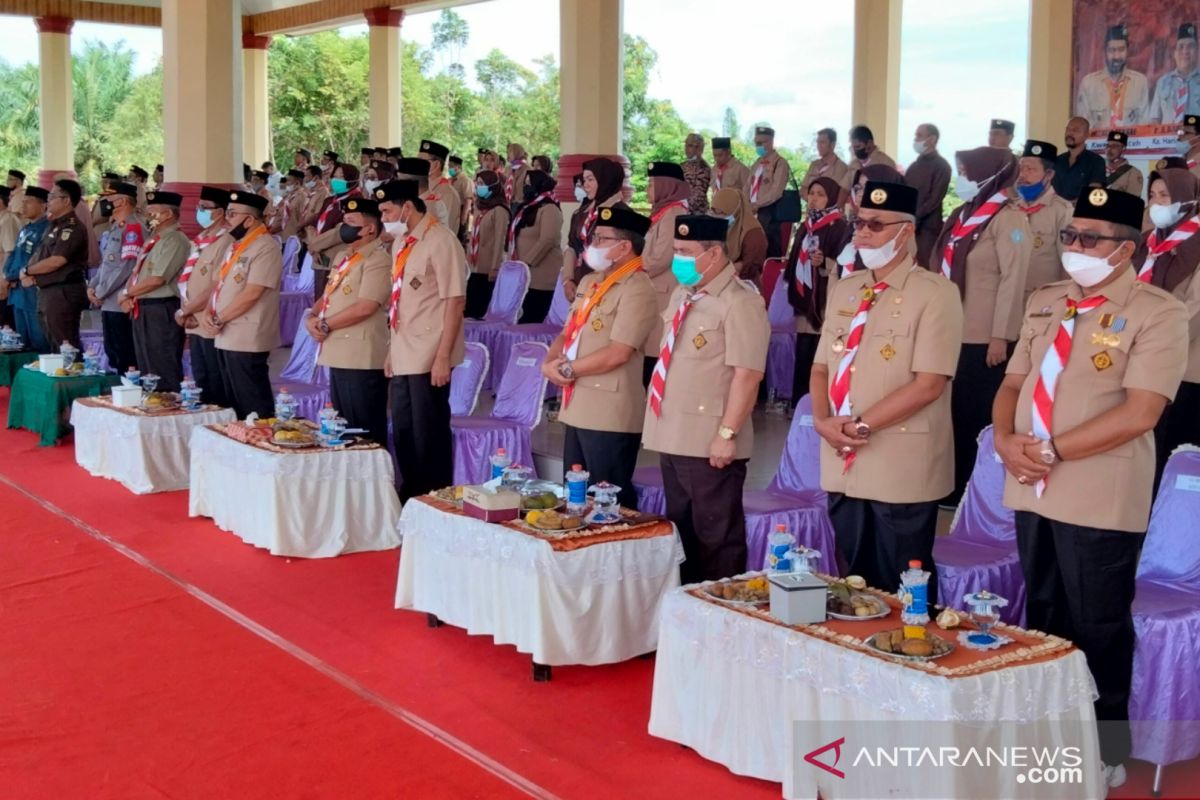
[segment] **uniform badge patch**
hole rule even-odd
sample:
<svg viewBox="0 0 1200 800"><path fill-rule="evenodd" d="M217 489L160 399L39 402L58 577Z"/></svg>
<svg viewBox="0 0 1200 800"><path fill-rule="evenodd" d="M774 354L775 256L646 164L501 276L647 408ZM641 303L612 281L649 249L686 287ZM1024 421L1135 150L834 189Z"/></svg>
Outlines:
<svg viewBox="0 0 1200 800"><path fill-rule="evenodd" d="M844 341L840 337L832 343L831 348L835 353L840 353L844 351L845 347Z"/></svg>
<svg viewBox="0 0 1200 800"><path fill-rule="evenodd" d="M1111 357L1105 350L1096 354L1092 358L1092 362L1095 368L1099 371L1105 370L1111 367L1113 362Z"/></svg>
<svg viewBox="0 0 1200 800"><path fill-rule="evenodd" d="M1023 240L1023 235L1021 231L1017 230L1013 230L1010 235L1011 241L1015 243L1019 243Z"/></svg>
<svg viewBox="0 0 1200 800"><path fill-rule="evenodd" d="M245 280L245 276L241 273L237 273L233 276L236 283L240 284Z"/></svg>
<svg viewBox="0 0 1200 800"><path fill-rule="evenodd" d="M1043 245L1043 240L1041 235L1034 236L1033 245L1035 249L1040 249Z"/></svg>
<svg viewBox="0 0 1200 800"><path fill-rule="evenodd" d="M604 327L604 323L602 319L594 319L591 324L592 329L597 332L601 331Z"/></svg>
<svg viewBox="0 0 1200 800"><path fill-rule="evenodd" d="M894 347L890 343L884 345L880 352L881 355L885 361L890 361L896 354Z"/></svg>
<svg viewBox="0 0 1200 800"><path fill-rule="evenodd" d="M697 334L692 341L696 349L700 349L704 347L707 343L706 338L701 334Z"/></svg>
<svg viewBox="0 0 1200 800"><path fill-rule="evenodd" d="M348 284L343 286L343 294L349 296L352 292L352 287Z"/></svg>
<svg viewBox="0 0 1200 800"><path fill-rule="evenodd" d="M410 283L411 289L418 290L422 284L419 278L414 277Z"/></svg>
<svg viewBox="0 0 1200 800"><path fill-rule="evenodd" d="M60 239L63 241L67 241L70 237L71 232L68 228L68 230L63 230L60 235Z"/></svg>

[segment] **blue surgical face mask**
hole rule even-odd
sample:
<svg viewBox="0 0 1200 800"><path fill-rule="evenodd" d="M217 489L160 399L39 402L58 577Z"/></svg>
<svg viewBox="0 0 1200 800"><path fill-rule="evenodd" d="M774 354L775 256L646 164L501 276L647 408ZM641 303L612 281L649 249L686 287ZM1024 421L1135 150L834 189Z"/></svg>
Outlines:
<svg viewBox="0 0 1200 800"><path fill-rule="evenodd" d="M702 280L703 276L697 269L697 261L696 257L675 253L673 257L671 268L674 276L681 285L689 287L697 285Z"/></svg>
<svg viewBox="0 0 1200 800"><path fill-rule="evenodd" d="M348 191L348 185L346 180L339 178L333 178L331 181L331 189L336 194L342 194Z"/></svg>
<svg viewBox="0 0 1200 800"><path fill-rule="evenodd" d="M1040 182L1028 185L1018 183L1016 187L1019 194L1025 202L1030 203L1037 199L1043 192L1046 187Z"/></svg>
<svg viewBox="0 0 1200 800"><path fill-rule="evenodd" d="M767 148L763 145L758 145L755 150L757 155L761 158L767 156Z"/></svg>
<svg viewBox="0 0 1200 800"><path fill-rule="evenodd" d="M486 185L477 185L475 188L476 195L480 198L487 198L490 194L490 188Z"/></svg>
<svg viewBox="0 0 1200 800"><path fill-rule="evenodd" d="M210 209L201 208L197 207L195 211L195 218L196 222L202 229L206 229L213 224L213 211Z"/></svg>

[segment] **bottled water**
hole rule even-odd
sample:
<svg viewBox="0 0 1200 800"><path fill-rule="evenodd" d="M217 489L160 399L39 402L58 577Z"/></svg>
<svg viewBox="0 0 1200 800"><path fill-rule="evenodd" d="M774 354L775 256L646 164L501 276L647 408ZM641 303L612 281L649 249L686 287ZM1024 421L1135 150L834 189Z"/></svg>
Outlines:
<svg viewBox="0 0 1200 800"><path fill-rule="evenodd" d="M320 433L323 437L334 438L332 428L332 422L338 417L338 413L334 408L331 402L327 402L319 413L319 426Z"/></svg>
<svg viewBox="0 0 1200 800"><path fill-rule="evenodd" d="M900 598L903 603L901 617L905 631L905 636L911 638L924 638L924 627L930 620L928 609L928 583L932 573L922 569L922 561L913 559L909 561L908 569L901 574L901 585Z"/></svg>
<svg viewBox="0 0 1200 800"><path fill-rule="evenodd" d="M584 470L580 464L573 464L571 470L564 474L566 501L566 512L571 515L579 515L587 510L587 490L590 473Z"/></svg>
<svg viewBox="0 0 1200 800"><path fill-rule="evenodd" d="M785 524L777 524L774 531L769 534L767 550L767 571L783 573L792 572L792 554L795 544L795 539L786 529Z"/></svg>
<svg viewBox="0 0 1200 800"><path fill-rule="evenodd" d="M491 467L490 476L491 480L503 477L504 472L512 463L511 459L508 455L505 448L498 448L496 452L489 459Z"/></svg>
<svg viewBox="0 0 1200 800"><path fill-rule="evenodd" d="M287 387L282 387L275 398L274 415L280 421L285 421L293 419L295 417L298 404L294 397L289 393Z"/></svg>

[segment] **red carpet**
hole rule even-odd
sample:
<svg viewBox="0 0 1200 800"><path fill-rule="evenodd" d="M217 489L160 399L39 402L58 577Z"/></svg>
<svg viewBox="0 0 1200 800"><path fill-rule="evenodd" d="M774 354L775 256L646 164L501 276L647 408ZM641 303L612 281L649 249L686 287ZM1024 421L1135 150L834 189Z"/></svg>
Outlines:
<svg viewBox="0 0 1200 800"><path fill-rule="evenodd" d="M509 796L518 790L497 776L506 774L529 794L568 798L697 797L778 798L779 785L733 776L725 768L646 733L653 668L651 659L603 667L556 668L550 684L532 683L529 657L453 628L427 629L423 615L392 609L399 553L377 553L310 561L272 557L217 529L209 520L188 519L186 491L138 498L114 482L92 478L74 463L71 445L40 449L30 433L2 430L0 439L0 497L5 543L0 559L0 599L6 624L0 647L0 768L3 797L428 797ZM55 508L147 558L165 576L127 559L54 514ZM1136 764L1121 796L1148 795L1150 772ZM458 741L445 745L402 720L412 714ZM1196 769L1168 770L1166 789L1179 791ZM214 611L174 582L190 585L227 607ZM40 508L5 485L18 486L55 507ZM485 754L471 760L459 754L464 748ZM258 636L229 617L260 628Z"/></svg>

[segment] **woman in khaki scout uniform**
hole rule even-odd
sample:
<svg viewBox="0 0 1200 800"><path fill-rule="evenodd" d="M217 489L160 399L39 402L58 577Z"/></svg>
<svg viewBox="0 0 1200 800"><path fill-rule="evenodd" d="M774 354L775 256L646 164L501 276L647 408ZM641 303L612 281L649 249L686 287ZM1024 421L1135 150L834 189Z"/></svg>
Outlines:
<svg viewBox="0 0 1200 800"><path fill-rule="evenodd" d="M453 479L453 444L450 423L449 388L451 369L462 361L464 353L463 320L466 285L466 256L454 233L428 214L416 181L391 181L376 192L386 231L393 236L388 306L389 344L384 366L389 382L394 451L402 482L399 494L402 501L450 485Z"/></svg>
<svg viewBox="0 0 1200 800"><path fill-rule="evenodd" d="M207 308L199 317L201 333L214 337L227 397L240 419L253 412L260 417L271 417L274 405L268 367L269 353L279 345L279 293L282 276L282 256L280 248L270 235L261 218L268 202L263 197L242 191L231 192L226 218L232 243L222 256Z"/></svg>
<svg viewBox="0 0 1200 800"><path fill-rule="evenodd" d="M449 149L443 145L429 140L422 140L420 147L419 157L429 163L428 179L429 185L428 194L424 197L426 204L437 199L445 206L446 216L443 224L457 237L462 217L463 209L459 196L453 187L450 178L444 174Z"/></svg>
<svg viewBox="0 0 1200 800"><path fill-rule="evenodd" d="M390 252L378 239L383 229L377 202L373 199L352 198L343 201L344 215L338 234L346 247L334 255L329 278L323 293L306 315L305 324L310 334L319 345L318 364L329 367L331 402L351 428L364 428L373 441L386 446L387 434L387 381L382 368L387 352L387 301L390 295Z"/></svg>
<svg viewBox="0 0 1200 800"><path fill-rule="evenodd" d="M471 272L467 284L466 317L481 319L486 313L493 291L499 267L503 260L510 221L510 216L501 178L496 172L482 171L476 177L474 190L476 209L467 246L467 262Z"/></svg>
<svg viewBox="0 0 1200 800"><path fill-rule="evenodd" d="M715 217L687 215L676 218L673 272L680 284L661 316L664 330L657 363L649 386L643 438L645 448L659 452L669 519L677 526L687 558L680 571L684 583L730 576L746 570L745 518L742 499L748 460L753 450L753 428L750 418L765 367L770 331L764 303L756 288L739 280L725 250L726 222Z"/></svg>
<svg viewBox="0 0 1200 800"><path fill-rule="evenodd" d="M1143 204L1139 197L1094 187L1084 190L1064 231L1064 267L1072 279L1044 287L1031 296L1017 345L992 409L996 448L1007 470L1004 501L1015 513L1018 550L1027 589L1026 616L1028 627L1067 638L1083 650L1096 684L1101 756L1111 786L1119 785L1124 776L1123 762L1130 752L1128 709L1134 647L1132 612L1138 559L1150 513L1155 455L1153 430L1180 385L1187 362L1188 318L1184 305L1162 289L1138 280L1131 261L1139 243ZM1054 343L1069 335L1069 349Z"/></svg>
<svg viewBox="0 0 1200 800"><path fill-rule="evenodd" d="M507 168L503 171L504 187L504 194L510 203L519 202L524 195L524 188L530 168L526 149L519 143L509 143L507 147Z"/></svg>
<svg viewBox="0 0 1200 800"><path fill-rule="evenodd" d="M919 192L906 184L870 182L866 185L853 238L867 268L831 285L810 385L815 429L830 446L820 448L821 485L826 492L840 557L851 573L862 575L870 585L894 592L910 559L919 559L926 568L937 573L932 554L939 500L951 489L953 480L952 437L949 427L950 381L956 369L962 334L962 307L956 286L941 276L917 266L912 254ZM931 603L937 601L936 573L929 585Z"/></svg>
<svg viewBox="0 0 1200 800"><path fill-rule="evenodd" d="M207 308L221 266L234 243L225 217L230 195L229 190L203 185L197 205L197 221L203 229L194 237L189 261L190 265L185 264L186 281L182 274L180 279L182 306L176 317L177 322L187 330L193 378L201 390L204 402L228 408L231 402L226 394L214 338L198 323Z"/></svg>
<svg viewBox="0 0 1200 800"><path fill-rule="evenodd" d="M623 200L623 189L625 178L624 167L610 159L601 157L584 162L582 166L581 180L576 189L576 198L581 204L571 217L568 235L568 246L563 252L563 288L568 300L574 300L578 282L590 270L583 255L601 208L618 208L632 210Z"/></svg>
<svg viewBox="0 0 1200 800"><path fill-rule="evenodd" d="M563 404L558 419L566 425L563 458L564 465L580 464L590 473L593 484L603 480L621 487L620 501L623 506L637 508L637 496L632 480L639 452L646 398L642 382L642 359L637 357L657 330L659 310L655 290L644 269L640 253L651 219L631 211L606 209L602 211L589 247L589 260L597 269L583 278L563 332L553 342L541 369L550 381L563 388Z"/></svg>
<svg viewBox="0 0 1200 800"><path fill-rule="evenodd" d="M1185 304L1189 319L1189 341L1186 371L1174 402L1170 404L1156 428L1156 488L1169 454L1181 444L1200 444L1200 281L1195 274L1200 263L1200 206L1200 180L1184 169L1163 169L1150 173L1149 215L1154 226L1135 255L1134 263L1141 279L1168 292Z"/></svg>
<svg viewBox="0 0 1200 800"><path fill-rule="evenodd" d="M290 237L299 235L305 215L305 210L308 203L308 199L302 188L304 180L304 172L293 169L287 172L283 179L283 193L277 217L278 223L278 232L285 244Z"/></svg>
<svg viewBox="0 0 1200 800"><path fill-rule="evenodd" d="M1018 179L1010 194L1013 207L1024 214L1030 227L1030 259L1022 301L1023 306L1034 290L1047 284L1061 280L1066 276L1061 263L1062 245L1058 233L1070 221L1074 206L1055 192L1052 185L1054 162L1057 156L1057 146L1047 142L1030 140L1025 143L1023 154L1018 163Z"/></svg>
<svg viewBox="0 0 1200 800"><path fill-rule="evenodd" d="M684 178L682 168L677 164L666 162L650 162L647 168L648 185L647 194L651 204L651 225L645 239L645 249L642 254L645 269L655 288L660 309L665 308L678 284L670 270L674 254L674 223L678 216L688 213L688 201L691 191Z"/></svg>
<svg viewBox="0 0 1200 800"><path fill-rule="evenodd" d="M546 171L531 170L527 173L523 199L515 210L508 234L508 248L512 259L521 261L529 266L531 274L530 287L522 307L521 323L543 323L553 301L553 295L561 264L563 216L558 202L554 195L555 181Z"/></svg>
<svg viewBox="0 0 1200 800"><path fill-rule="evenodd" d="M963 341L951 404L955 443L955 485L946 502L957 503L969 477L975 459L978 433L989 423L989 407L1004 376L1004 364L1018 335L1032 243L1027 218L1009 201L1008 189L1017 178L1018 165L1011 152L987 146L956 153L958 168L957 194L966 201L951 213L934 248L930 268L950 278L958 287L963 300L964 322Z"/></svg>
<svg viewBox="0 0 1200 800"><path fill-rule="evenodd" d="M734 265L740 279L750 281L761 288L761 280L767 249L766 234L753 211L744 192L738 189L726 188L714 193L709 214L725 219L730 227L726 238L727 254Z"/></svg>

